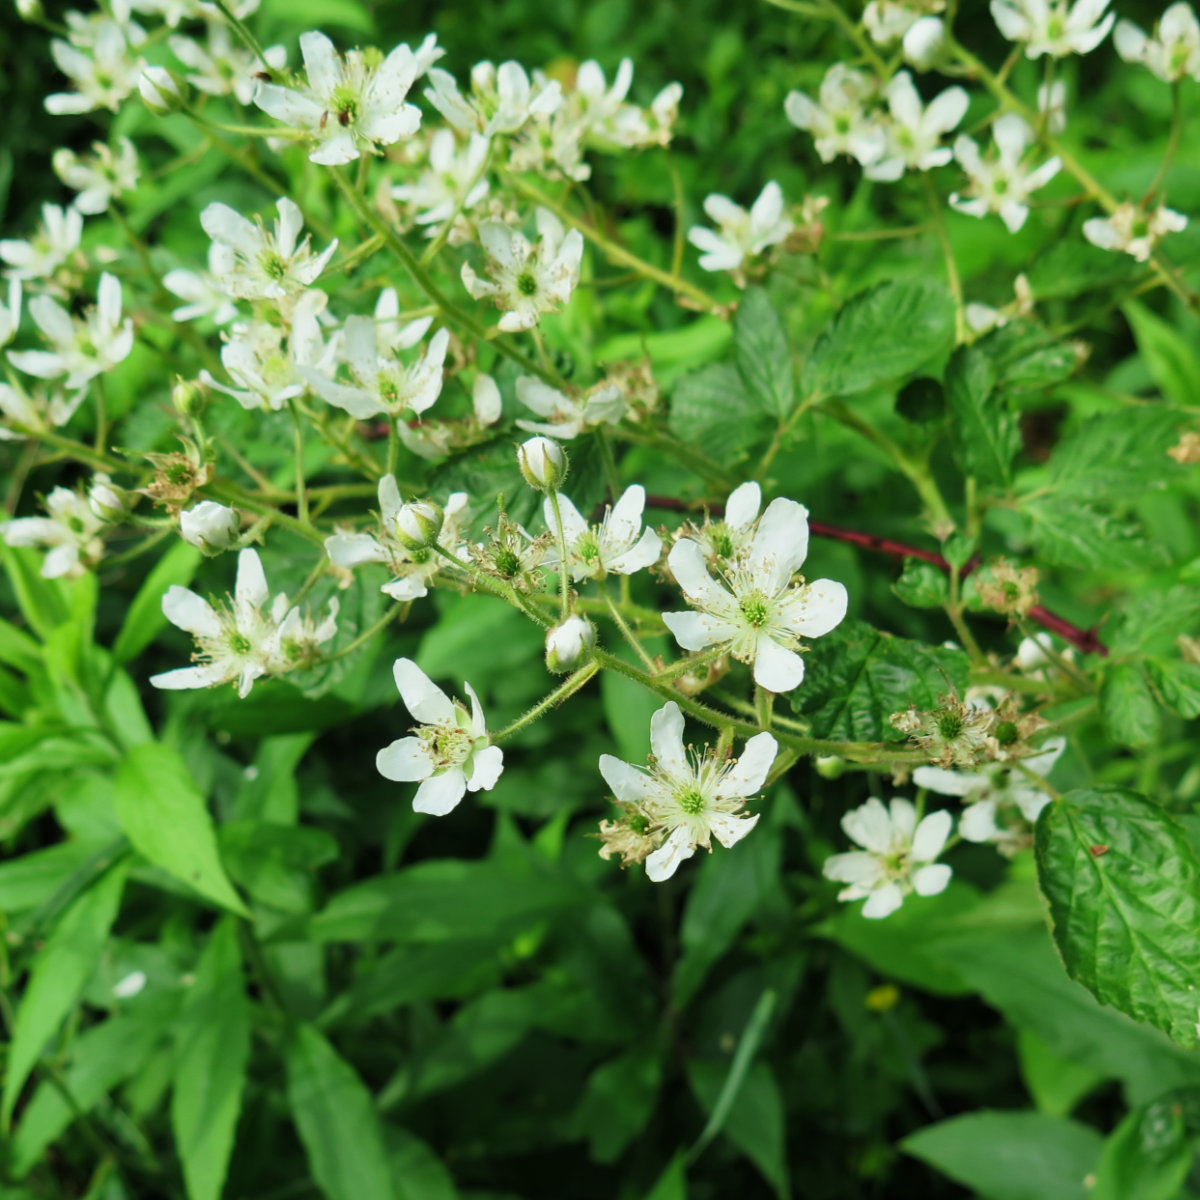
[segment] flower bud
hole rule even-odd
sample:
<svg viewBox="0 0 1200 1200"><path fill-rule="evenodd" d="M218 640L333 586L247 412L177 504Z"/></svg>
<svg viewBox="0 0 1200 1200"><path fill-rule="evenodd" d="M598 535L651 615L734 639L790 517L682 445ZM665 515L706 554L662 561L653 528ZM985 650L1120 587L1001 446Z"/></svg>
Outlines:
<svg viewBox="0 0 1200 1200"><path fill-rule="evenodd" d="M198 383L178 378L172 389L172 402L176 410L180 415L190 418L199 416L205 407L206 397L203 387Z"/></svg>
<svg viewBox="0 0 1200 1200"><path fill-rule="evenodd" d="M444 514L440 506L429 500L421 500L404 504L395 516L394 529L398 541L408 550L416 551L434 546L443 526Z"/></svg>
<svg viewBox="0 0 1200 1200"><path fill-rule="evenodd" d="M536 436L522 444L517 451L519 467L527 483L539 491L557 490L565 479L568 471L568 458L562 447L552 439L542 436Z"/></svg>
<svg viewBox="0 0 1200 1200"><path fill-rule="evenodd" d="M96 517L103 521L113 523L121 521L130 509L130 497L124 490L114 486L107 475L96 475L88 494L89 507Z"/></svg>
<svg viewBox="0 0 1200 1200"><path fill-rule="evenodd" d="M826 779L835 780L843 775L847 766L846 760L836 754L826 756L820 756L815 759L814 765L818 775Z"/></svg>
<svg viewBox="0 0 1200 1200"><path fill-rule="evenodd" d="M596 643L596 628L588 619L573 615L547 632L545 658L547 669L556 674L564 674L577 669L588 659Z"/></svg>
<svg viewBox="0 0 1200 1200"><path fill-rule="evenodd" d="M200 549L208 556L215 556L230 548L238 538L240 531L240 519L235 510L213 501L204 500L191 509L180 513L180 533L184 540Z"/></svg>
<svg viewBox="0 0 1200 1200"><path fill-rule="evenodd" d="M41 0L16 0L16 8L19 15L24 21L38 21L43 17L44 12Z"/></svg>
<svg viewBox="0 0 1200 1200"><path fill-rule="evenodd" d="M941 54L945 41L945 29L943 21L939 17L927 16L919 19L908 29L903 39L903 52L905 60L919 71L929 70Z"/></svg>
<svg viewBox="0 0 1200 1200"><path fill-rule="evenodd" d="M138 87L141 97L147 108L156 116L165 116L179 110L184 105L184 92L177 78L165 68L157 66L146 66L139 77Z"/></svg>

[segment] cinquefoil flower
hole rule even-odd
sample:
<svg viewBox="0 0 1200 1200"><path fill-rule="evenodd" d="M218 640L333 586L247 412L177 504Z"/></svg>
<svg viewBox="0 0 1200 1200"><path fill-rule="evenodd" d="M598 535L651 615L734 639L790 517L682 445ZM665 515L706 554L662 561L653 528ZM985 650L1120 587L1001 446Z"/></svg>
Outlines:
<svg viewBox="0 0 1200 1200"><path fill-rule="evenodd" d="M847 613L847 593L842 583L823 579L810 584L792 581L806 557L808 545L807 508L793 501L779 497L769 505L758 525L745 560L729 568L720 583L710 574L703 546L685 537L675 543L667 562L688 603L700 611L663 613L663 619L681 647L694 652L712 646L725 646L733 657L753 666L754 681L763 688L776 693L791 691L803 681L804 663L798 651L801 638L821 636L836 627Z"/></svg>
<svg viewBox="0 0 1200 1200"><path fill-rule="evenodd" d="M412 660L401 658L394 663L394 678L405 707L419 723L412 736L398 739L377 753L376 768L387 779L399 782L421 782L413 801L414 811L441 816L455 809L467 791L491 790L503 771L503 751L491 745L479 699L470 683L463 683L471 705L469 713L464 703L451 700Z"/></svg>
<svg viewBox="0 0 1200 1200"><path fill-rule="evenodd" d="M759 733L748 740L740 758L729 761L711 749L702 755L688 752L683 745L684 717L673 700L655 713L651 721L651 765L648 771L606 754L599 757L599 770L618 800L630 809L642 832L659 846L645 857L647 876L658 883L672 876L681 862L693 856L698 846L710 850L713 836L727 849L743 838L757 824L758 816L744 814L745 801L761 791L777 752L777 743L770 733ZM611 832L602 826L602 837Z"/></svg>
<svg viewBox="0 0 1200 1200"><path fill-rule="evenodd" d="M1011 233L1018 231L1028 218L1028 197L1055 177L1061 166L1061 160L1056 155L1032 171L1022 165L1022 157L1031 140L1031 132L1020 116L1010 113L998 118L992 128L997 154L984 160L976 143L966 135L960 135L954 145L954 155L970 178L966 195L951 194L948 201L957 211L981 218L991 211L997 213Z"/></svg>
<svg viewBox="0 0 1200 1200"><path fill-rule="evenodd" d="M630 575L655 563L661 554L661 538L652 528L642 528L642 517L645 501L645 489L636 483L627 488L614 507L608 508L600 525L594 526L585 521L569 498L559 493L558 499L567 547L569 573L574 581L590 578L601 579L609 572ZM548 496L544 501L543 515L549 529L555 530L553 507ZM556 568L559 558L556 545L546 556L546 565Z"/></svg>
<svg viewBox="0 0 1200 1200"><path fill-rule="evenodd" d="M991 0L991 13L1002 35L1012 41L1027 43L1026 56L1031 59L1047 54L1059 58L1075 54L1086 54L1099 45L1115 22L1115 14L1102 15L1110 0L1011 0Z"/></svg>
<svg viewBox="0 0 1200 1200"><path fill-rule="evenodd" d="M1188 76L1200 80L1200 25L1190 6L1182 1L1169 6L1162 15L1153 35L1148 37L1140 28L1126 20L1118 22L1113 36L1118 55L1126 61L1143 63L1156 77L1168 82L1176 82Z"/></svg>
<svg viewBox="0 0 1200 1200"><path fill-rule="evenodd" d="M891 181L899 179L906 169L925 171L947 164L954 157L951 148L940 144L942 136L956 128L967 110L969 99L967 92L960 87L947 88L925 107L908 71L900 71L892 79L887 90L890 120L885 127L886 145L882 159L864 168L864 174L872 180Z"/></svg>
<svg viewBox="0 0 1200 1200"><path fill-rule="evenodd" d="M1149 259L1158 241L1168 234L1181 231L1187 227L1188 219L1182 214L1161 206L1150 212L1129 202L1120 205L1106 218L1091 218L1083 223L1082 232L1088 241L1100 248L1129 254L1142 263Z"/></svg>
<svg viewBox="0 0 1200 1200"><path fill-rule="evenodd" d="M894 798L888 810L877 798L870 798L864 805L845 814L841 823L846 835L864 850L834 855L826 861L822 870L826 878L849 885L838 894L839 901L866 900L862 916L882 919L899 908L905 896L915 891L920 896L932 896L945 890L953 873L951 867L934 862L944 847L952 826L952 816L944 810L928 814L917 824L915 807L906 799Z"/></svg>
<svg viewBox="0 0 1200 1200"><path fill-rule="evenodd" d="M702 251L699 264L702 269L713 271L739 269L747 257L757 256L771 246L783 242L794 228L792 221L784 215L784 196L778 183L772 181L767 183L749 210L743 208L724 195L710 194L704 201L704 211L718 227L718 233L703 226L692 226L687 233L688 241Z"/></svg>
<svg viewBox="0 0 1200 1200"><path fill-rule="evenodd" d="M837 63L830 68L823 79L816 104L800 91L791 91L785 99L785 113L791 124L812 134L817 152L823 162L830 162L841 152L855 158L864 166L876 161L883 155L885 139L877 114L867 112L877 97L877 84L862 73Z"/></svg>

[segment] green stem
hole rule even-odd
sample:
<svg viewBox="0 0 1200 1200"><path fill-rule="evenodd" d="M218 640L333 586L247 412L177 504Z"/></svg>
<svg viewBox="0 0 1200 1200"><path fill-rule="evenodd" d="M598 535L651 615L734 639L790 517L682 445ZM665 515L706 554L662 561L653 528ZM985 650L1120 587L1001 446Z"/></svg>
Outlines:
<svg viewBox="0 0 1200 1200"><path fill-rule="evenodd" d="M616 464L611 445L603 427L597 427L593 432L600 451L601 461L607 483L610 499L614 504L621 492L621 486Z"/></svg>
<svg viewBox="0 0 1200 1200"><path fill-rule="evenodd" d="M626 641L638 656L648 671L652 673L656 670L654 661L646 651L621 614L606 586L601 582L600 589L610 617L617 626Z"/></svg>
<svg viewBox="0 0 1200 1200"><path fill-rule="evenodd" d="M1172 83L1172 121L1166 149L1163 158L1153 180L1146 193L1143 205L1148 205L1154 200L1174 159L1180 140L1183 126L1182 87L1181 81L1177 80Z"/></svg>
<svg viewBox="0 0 1200 1200"><path fill-rule="evenodd" d="M236 15L229 7L225 0L213 0L214 4L234 29L253 54L259 59L264 69L273 81L275 77L275 70L266 58L263 49L247 26Z"/></svg>
<svg viewBox="0 0 1200 1200"><path fill-rule="evenodd" d="M462 562L438 543L430 548L445 558L461 571L467 574L475 588L503 598L543 628L549 628L553 623L540 613L508 583L482 572L472 564Z"/></svg>
<svg viewBox="0 0 1200 1200"><path fill-rule="evenodd" d="M308 498L307 494L305 472L303 461L304 445L302 420L296 403L292 400L290 407L294 424L294 447L296 490L296 500L299 520L305 524L309 524Z"/></svg>
<svg viewBox="0 0 1200 1200"><path fill-rule="evenodd" d="M561 514L557 491L550 488L547 493L553 513L559 557L558 573L560 586L560 616L563 621L570 615L570 574L565 529Z"/></svg>
<svg viewBox="0 0 1200 1200"><path fill-rule="evenodd" d="M480 166L468 184L463 188L451 215L442 225L437 234L420 258L421 266L428 266L446 243L447 239L463 210L467 197L485 175L490 167L495 145L494 141L490 143Z"/></svg>
<svg viewBox="0 0 1200 1200"><path fill-rule="evenodd" d="M556 706L579 690L600 670L600 665L593 660L572 674L557 688L552 691L523 715L499 732L489 735L492 745L503 741L540 718L549 709Z"/></svg>
<svg viewBox="0 0 1200 1200"><path fill-rule="evenodd" d="M340 650L324 659L325 662L332 662L347 656L373 638L389 624L390 624L405 606L404 602L396 602L374 623L365 631Z"/></svg>

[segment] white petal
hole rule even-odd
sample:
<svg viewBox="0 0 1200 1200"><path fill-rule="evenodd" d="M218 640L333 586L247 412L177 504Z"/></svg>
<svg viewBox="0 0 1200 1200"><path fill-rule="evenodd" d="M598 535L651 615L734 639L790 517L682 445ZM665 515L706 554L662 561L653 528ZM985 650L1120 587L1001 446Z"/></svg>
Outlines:
<svg viewBox="0 0 1200 1200"><path fill-rule="evenodd" d="M693 856L696 848L686 828L682 826L675 830L664 844L646 858L646 869L648 877L654 882L661 882L671 877L681 862Z"/></svg>
<svg viewBox="0 0 1200 1200"><path fill-rule="evenodd" d="M723 847L729 848L746 836L756 826L760 813L749 816L738 816L723 812L715 812L709 818L709 825L713 835Z"/></svg>
<svg viewBox="0 0 1200 1200"><path fill-rule="evenodd" d="M996 812L996 803L991 800L982 800L968 804L959 821L959 833L965 840L975 843L985 843L990 841L1000 832L995 820Z"/></svg>
<svg viewBox="0 0 1200 1200"><path fill-rule="evenodd" d="M778 747L777 742L771 734L764 732L755 735L747 741L742 754L736 763L724 776L721 783L721 795L750 798L762 788L776 755Z"/></svg>
<svg viewBox="0 0 1200 1200"><path fill-rule="evenodd" d="M844 619L848 604L848 595L843 583L822 579L807 585L785 599L781 607L781 615L791 632L801 637L817 637L828 633Z"/></svg>
<svg viewBox="0 0 1200 1200"><path fill-rule="evenodd" d="M437 816L446 815L458 805L466 791L466 778L461 768L454 767L424 781L419 788L413 801L414 811Z"/></svg>
<svg viewBox="0 0 1200 1200"><path fill-rule="evenodd" d="M914 891L919 895L927 897L941 893L949 884L952 874L952 868L944 864L936 864L921 868L915 872L912 877Z"/></svg>
<svg viewBox="0 0 1200 1200"><path fill-rule="evenodd" d="M913 771L913 781L917 787L930 790L944 796L964 797L989 786L986 776L974 773L963 773L932 766L920 766Z"/></svg>
<svg viewBox="0 0 1200 1200"><path fill-rule="evenodd" d="M638 542L632 547L606 563L608 570L621 574L630 575L647 568L656 563L661 555L661 538L655 530L646 528Z"/></svg>
<svg viewBox="0 0 1200 1200"><path fill-rule="evenodd" d="M889 915L901 906L903 899L903 894L897 884L892 883L873 891L867 899L862 911L864 917L870 919L880 919Z"/></svg>
<svg viewBox="0 0 1200 1200"><path fill-rule="evenodd" d="M219 636L221 632L221 624L209 603L191 590L177 585L172 585L164 596L162 602L162 612L171 623L184 630L197 636L211 638Z"/></svg>
<svg viewBox="0 0 1200 1200"><path fill-rule="evenodd" d="M771 692L782 693L794 690L804 679L804 662L800 655L779 645L764 633L758 638L753 670L754 682Z"/></svg>
<svg viewBox="0 0 1200 1200"><path fill-rule="evenodd" d="M400 782L413 782L428 779L436 768L425 743L416 737L409 736L394 741L376 754L376 766L379 773L389 780Z"/></svg>
<svg viewBox="0 0 1200 1200"><path fill-rule="evenodd" d="M918 862L931 862L940 854L951 831L953 821L950 813L944 809L925 815L917 826L913 838L911 852L912 860Z"/></svg>
<svg viewBox="0 0 1200 1200"><path fill-rule="evenodd" d="M210 687L226 681L228 677L225 667L217 664L210 663L201 666L181 668L152 676L149 680L151 685L164 690L183 690Z"/></svg>
<svg viewBox="0 0 1200 1200"><path fill-rule="evenodd" d="M235 592L235 601L239 609L247 607L261 608L269 596L269 590L259 555L253 548L247 548L239 551Z"/></svg>
<svg viewBox="0 0 1200 1200"><path fill-rule="evenodd" d="M681 711L675 701L669 701L653 715L651 721L651 747L659 770L675 779L691 778L693 773L688 763L683 741L684 719Z"/></svg>
<svg viewBox="0 0 1200 1200"><path fill-rule="evenodd" d="M733 622L705 613L687 611L662 613L663 620L682 649L693 651L703 650L709 646L733 640L739 629Z"/></svg>
<svg viewBox="0 0 1200 1200"><path fill-rule="evenodd" d="M617 799L626 803L637 804L652 800L658 796L660 789L647 773L611 755L600 755L599 768L602 776Z"/></svg>
<svg viewBox="0 0 1200 1200"><path fill-rule="evenodd" d="M452 702L411 659L399 658L394 662L393 673L396 686L407 709L414 718L424 724L456 726L457 720Z"/></svg>
<svg viewBox="0 0 1200 1200"><path fill-rule="evenodd" d="M350 568L366 562L386 561L387 554L383 547L370 534L335 534L325 540L325 549L331 561L339 567Z"/></svg>
<svg viewBox="0 0 1200 1200"><path fill-rule="evenodd" d="M766 508L752 543L749 562L751 571L760 585L774 592L780 591L804 562L808 547L808 511L803 505L785 498L777 498Z"/></svg>
<svg viewBox="0 0 1200 1200"><path fill-rule="evenodd" d="M738 486L729 496L726 502L724 515L726 524L733 529L743 529L751 525L758 515L761 503L761 489L758 483L750 481Z"/></svg>
<svg viewBox="0 0 1200 1200"><path fill-rule="evenodd" d="M474 755L472 762L472 773L466 784L470 791L490 790L496 784L503 770L503 752L499 746L489 746Z"/></svg>
<svg viewBox="0 0 1200 1200"><path fill-rule="evenodd" d="M709 573L701 546L690 539L682 538L672 547L668 557L668 566L690 604L721 615L731 615L736 609L736 601L731 594L713 580Z"/></svg>
<svg viewBox="0 0 1200 1200"><path fill-rule="evenodd" d="M823 876L833 881L856 885L867 891L874 890L883 877L883 866L876 855L862 851L854 851L831 856L825 862L822 869Z"/></svg>
<svg viewBox="0 0 1200 1200"><path fill-rule="evenodd" d="M851 840L868 851L881 855L889 853L893 838L892 822L888 811L877 798L872 797L859 807L843 815L841 822L842 829Z"/></svg>
<svg viewBox="0 0 1200 1200"><path fill-rule="evenodd" d="M605 527L605 534L617 545L626 546L634 541L641 526L645 500L645 490L641 485L635 484L627 488L609 514Z"/></svg>

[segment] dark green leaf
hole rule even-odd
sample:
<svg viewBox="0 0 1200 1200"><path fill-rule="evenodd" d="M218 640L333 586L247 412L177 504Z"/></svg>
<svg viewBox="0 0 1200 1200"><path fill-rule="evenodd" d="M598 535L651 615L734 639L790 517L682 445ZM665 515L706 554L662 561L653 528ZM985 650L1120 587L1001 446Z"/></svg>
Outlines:
<svg viewBox="0 0 1200 1200"><path fill-rule="evenodd" d="M922 377L911 381L903 387L897 395L895 403L895 412L906 420L915 424L927 424L943 420L946 414L946 399L943 385L935 379Z"/></svg>
<svg viewBox="0 0 1200 1200"><path fill-rule="evenodd" d="M1128 663L1119 663L1106 670L1100 697L1100 711L1105 730L1109 737L1117 743L1135 748L1145 746L1156 740L1161 730L1161 714L1141 667Z"/></svg>
<svg viewBox="0 0 1200 1200"><path fill-rule="evenodd" d="M1136 528L1098 510L1090 505L1063 499L1057 496L1046 496L1024 501L1022 510L1031 521L1031 538L1041 558L1050 565L1082 569L1130 567L1161 561L1163 556L1160 546L1149 544Z"/></svg>
<svg viewBox="0 0 1200 1200"><path fill-rule="evenodd" d="M916 558L904 559L902 574L892 583L892 590L904 603L916 608L939 608L948 600L949 587L947 574L932 564Z"/></svg>
<svg viewBox="0 0 1200 1200"><path fill-rule="evenodd" d="M736 369L731 363L709 365L680 379L672 394L668 422L669 431L681 441L693 446L725 467L731 467L745 458L748 448L768 434L772 424L751 400Z"/></svg>
<svg viewBox="0 0 1200 1200"><path fill-rule="evenodd" d="M595 1068L589 1076L573 1118L579 1135L589 1141L593 1161L606 1163L615 1161L638 1135L642 1133L652 1116L661 1080L662 1065L652 1045L639 1045Z"/></svg>
<svg viewBox="0 0 1200 1200"><path fill-rule="evenodd" d="M1200 404L1200 360L1192 347L1179 332L1139 302L1130 300L1121 308L1129 322L1139 349L1156 384L1166 398L1183 407L1194 407Z"/></svg>
<svg viewBox="0 0 1200 1200"><path fill-rule="evenodd" d="M1194 1158L1184 1106L1196 1109L1197 1092L1169 1094L1128 1114L1107 1140L1094 1174L1095 1180L1089 1200L1178 1200Z"/></svg>
<svg viewBox="0 0 1200 1200"><path fill-rule="evenodd" d="M1176 438L1179 421L1178 414L1157 405L1145 404L1091 417L1073 430L1055 447L1049 466L1050 485L1056 501L1089 502L1108 495L1114 503L1126 504L1140 492L1164 487L1167 481L1166 452Z"/></svg>
<svg viewBox="0 0 1200 1200"><path fill-rule="evenodd" d="M187 586L203 559L202 551L185 542L177 541L157 562L131 603L112 650L116 663L125 663L136 657L168 623L162 611L162 599L172 585Z"/></svg>
<svg viewBox="0 0 1200 1200"><path fill-rule="evenodd" d="M1009 408L1003 394L997 391L995 369L985 354L976 347L959 347L951 359L946 372L946 395L951 431L960 463L966 473L975 476L981 483L1008 486L1012 477L1012 461L1020 447L1020 437L1015 416Z"/></svg>
<svg viewBox="0 0 1200 1200"><path fill-rule="evenodd" d="M764 412L782 420L790 413L794 403L794 388L791 354L782 322L766 294L761 288L751 288L745 294L738 307L734 321L734 338L736 367L749 399Z"/></svg>

